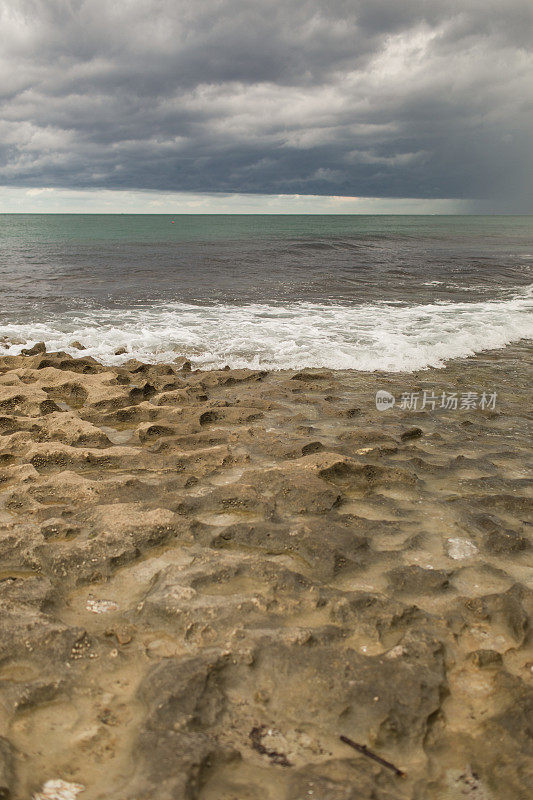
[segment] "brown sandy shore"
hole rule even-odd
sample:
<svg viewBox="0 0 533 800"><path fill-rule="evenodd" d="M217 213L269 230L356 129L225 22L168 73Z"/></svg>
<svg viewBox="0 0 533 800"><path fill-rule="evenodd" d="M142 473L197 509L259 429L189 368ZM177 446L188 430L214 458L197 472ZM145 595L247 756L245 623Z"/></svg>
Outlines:
<svg viewBox="0 0 533 800"><path fill-rule="evenodd" d="M64 794L39 794L48 780L83 785L77 800L456 800L522 800L533 783L530 606L531 551L526 526L532 503L525 472L528 449L528 348L521 344L413 375L315 371L267 373L247 370L195 371L175 365L104 367L89 358L47 353L0 358L0 799L73 798L80 787L63 785ZM374 398L376 391L499 392L495 409L377 412ZM343 734L405 771L405 777L343 744Z"/></svg>

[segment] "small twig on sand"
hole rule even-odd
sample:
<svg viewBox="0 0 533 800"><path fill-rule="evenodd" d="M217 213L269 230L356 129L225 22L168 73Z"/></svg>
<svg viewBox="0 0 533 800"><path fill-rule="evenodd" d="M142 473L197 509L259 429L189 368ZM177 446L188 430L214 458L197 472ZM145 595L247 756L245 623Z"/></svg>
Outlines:
<svg viewBox="0 0 533 800"><path fill-rule="evenodd" d="M362 754L368 757L383 766L393 771L398 777L405 777L406 773L398 768L392 763L387 761L371 751L364 745L357 744L352 740L345 736L341 735L340 737L341 741L350 746Z"/></svg>

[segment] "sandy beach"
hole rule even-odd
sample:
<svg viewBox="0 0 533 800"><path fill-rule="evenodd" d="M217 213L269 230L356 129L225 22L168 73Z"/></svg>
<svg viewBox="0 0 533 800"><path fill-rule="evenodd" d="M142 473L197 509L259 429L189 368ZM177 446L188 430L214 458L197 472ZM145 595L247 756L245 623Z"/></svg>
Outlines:
<svg viewBox="0 0 533 800"><path fill-rule="evenodd" d="M520 344L414 374L306 371L196 370L186 363L106 367L87 357L37 351L0 360L0 797L14 799L55 797L47 781L60 780L64 798L134 800L372 800L526 799L531 780L532 655L529 627L531 560L526 520L532 508L524 466L527 453L528 347ZM397 401L388 411L376 410L376 391L388 391ZM343 735L389 763L384 765L340 740ZM458 409L440 407L442 394L458 396ZM473 407L460 408L467 393L475 395ZM402 407L413 392L418 408Z"/></svg>

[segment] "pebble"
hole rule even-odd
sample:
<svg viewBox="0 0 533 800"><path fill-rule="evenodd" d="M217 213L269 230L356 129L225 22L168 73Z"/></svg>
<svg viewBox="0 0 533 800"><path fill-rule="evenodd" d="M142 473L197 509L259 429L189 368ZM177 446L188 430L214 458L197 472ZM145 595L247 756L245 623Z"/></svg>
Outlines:
<svg viewBox="0 0 533 800"><path fill-rule="evenodd" d="M33 800L75 800L78 794L84 791L86 787L81 784L68 782L61 779L55 779L53 780L48 780L43 786L41 791L33 795Z"/></svg>
<svg viewBox="0 0 533 800"><path fill-rule="evenodd" d="M86 603L86 609L91 612L97 614L107 613L118 609L118 604L111 600L102 600L88 599Z"/></svg>
<svg viewBox="0 0 533 800"><path fill-rule="evenodd" d="M449 557L455 560L462 560L471 557L477 553L478 549L475 544L468 540L463 538L451 538L447 540L447 553Z"/></svg>

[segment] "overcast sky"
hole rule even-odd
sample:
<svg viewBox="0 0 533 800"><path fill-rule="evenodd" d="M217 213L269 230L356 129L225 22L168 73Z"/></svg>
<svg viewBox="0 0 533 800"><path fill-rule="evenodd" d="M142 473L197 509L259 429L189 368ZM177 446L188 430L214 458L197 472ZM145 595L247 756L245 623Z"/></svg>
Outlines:
<svg viewBox="0 0 533 800"><path fill-rule="evenodd" d="M0 210L77 210L81 208L123 210L163 210L175 201L185 210L300 210L458 210L533 211L533 2L527 0L165 0L0 0Z"/></svg>

